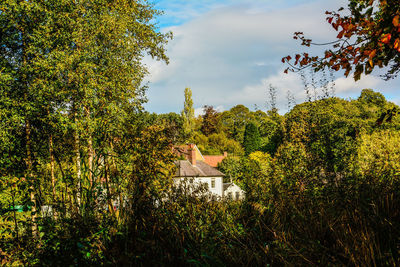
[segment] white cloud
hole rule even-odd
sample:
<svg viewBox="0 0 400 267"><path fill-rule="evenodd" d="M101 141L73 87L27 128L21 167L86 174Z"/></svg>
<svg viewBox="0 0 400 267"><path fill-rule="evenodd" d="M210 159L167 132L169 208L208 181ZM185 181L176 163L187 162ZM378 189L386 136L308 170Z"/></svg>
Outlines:
<svg viewBox="0 0 400 267"><path fill-rule="evenodd" d="M198 107L197 109L196 107L194 113L195 117L201 116L205 114L204 109L204 107ZM225 107L221 105L213 108L215 109L215 110L219 112L223 112L225 109L223 108Z"/></svg>
<svg viewBox="0 0 400 267"><path fill-rule="evenodd" d="M205 14L197 15L190 21L182 25L171 27L165 30L173 30L175 38L168 46L168 54L170 58L170 65L145 59L151 73L149 80L151 81L148 93L149 102L146 106L150 111L161 112L178 111L182 109L184 87L192 88L194 105L200 107L205 105L222 106L229 108L237 104L244 104L250 107L256 104L263 109L267 100L266 91L267 85L271 83L278 88L278 104L281 109L286 105L286 90L290 90L299 102L304 99L303 86L299 77L294 74L283 75L283 65L280 61L282 57L307 50L291 37L295 31L304 31L307 36L312 36L315 41L322 42L332 40L336 34L325 21L324 10L334 10L347 4L346 0L311 0L306 4L298 4L306 0L291 0L298 5L294 7L284 8L285 1L268 1L226 0L224 6L215 7ZM348 96L365 87L372 88L379 86L384 87L378 78L372 77L361 80L358 84L349 79L339 78L336 82L338 96ZM243 4L230 6L226 4L235 2ZM317 53L321 50L314 49L310 52ZM274 5L279 7L271 11Z"/></svg>
<svg viewBox="0 0 400 267"><path fill-rule="evenodd" d="M367 88L375 88L382 83L383 83L382 79L379 78L374 76L363 76L361 80L355 82L351 75L349 77L345 78L346 77L341 77L336 80L335 79L335 83L336 93L339 95L343 95L355 93L360 93L360 90Z"/></svg>

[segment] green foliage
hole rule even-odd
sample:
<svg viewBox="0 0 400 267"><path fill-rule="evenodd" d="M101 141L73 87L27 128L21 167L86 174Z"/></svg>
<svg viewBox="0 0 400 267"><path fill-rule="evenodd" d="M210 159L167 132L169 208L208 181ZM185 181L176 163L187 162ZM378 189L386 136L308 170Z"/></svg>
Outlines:
<svg viewBox="0 0 400 267"><path fill-rule="evenodd" d="M363 89L359 98L358 97L358 101L368 104L373 105L380 107L382 107L386 104L386 100L384 96L381 93L375 92L371 89Z"/></svg>
<svg viewBox="0 0 400 267"><path fill-rule="evenodd" d="M233 139L230 139L222 132L219 133L214 133L207 137L201 133L196 133L194 137L194 141L197 145L200 150L205 155L220 155L227 151L229 154L238 155L243 155L243 149L241 145Z"/></svg>
<svg viewBox="0 0 400 267"><path fill-rule="evenodd" d="M190 89L186 87L184 109L181 115L173 113L158 115L141 111L146 87L141 84L147 70L141 61L146 53L160 60L168 61L163 47L171 35L159 33L153 20L159 13L146 1L25 1L7 0L0 3L0 257L2 265L52 266L209 265L253 266L276 265L394 265L399 262L400 197L399 166L400 119L397 115L398 107L370 89L363 90L359 99L350 101L332 98L297 105L284 117L274 112L251 111L242 104L220 114L208 106L203 117L195 119ZM209 201L205 187L197 187L187 195L189 185L176 186L173 182L175 167L171 145L193 139L204 154L221 154L226 151L230 154L218 167L247 193L243 202ZM40 210L41 206L52 209L48 214Z"/></svg>
<svg viewBox="0 0 400 267"><path fill-rule="evenodd" d="M378 131L371 134L362 134L360 138L360 144L358 149L356 165L359 169L362 175L368 177L376 177L383 180L390 179L394 179L387 182L391 183L396 182L400 179L400 135L399 131L382 130L384 131Z"/></svg>
<svg viewBox="0 0 400 267"><path fill-rule="evenodd" d="M183 110L182 110L181 114L183 121L183 132L185 140L186 141L190 140L192 138L194 129L194 112L192 96L192 92L190 88L185 88L184 95L185 95L184 106Z"/></svg>
<svg viewBox="0 0 400 267"><path fill-rule="evenodd" d="M219 112L215 110L212 106L207 106L207 105L203 107L204 115L202 115L202 120L201 131L204 135L208 136L210 135L218 132L220 127Z"/></svg>
<svg viewBox="0 0 400 267"><path fill-rule="evenodd" d="M253 152L258 150L261 146L261 140L260 135L258 129L256 125L252 123L250 123L246 125L244 136L243 145L246 156Z"/></svg>

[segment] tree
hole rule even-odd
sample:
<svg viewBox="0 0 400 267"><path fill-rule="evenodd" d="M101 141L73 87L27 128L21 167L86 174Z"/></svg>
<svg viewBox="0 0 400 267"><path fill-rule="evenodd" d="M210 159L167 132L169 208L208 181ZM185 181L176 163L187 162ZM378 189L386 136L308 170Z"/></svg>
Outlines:
<svg viewBox="0 0 400 267"><path fill-rule="evenodd" d="M384 96L380 93L379 92L375 92L371 89L363 89L359 98L357 99L360 101L368 104L372 104L377 106L382 107L386 104L386 100Z"/></svg>
<svg viewBox="0 0 400 267"><path fill-rule="evenodd" d="M184 142L184 136L182 136L183 130L183 118L179 114L171 112L172 113L165 114L161 114L157 116L157 123L164 126L167 138L172 141L173 144L177 144L181 142Z"/></svg>
<svg viewBox="0 0 400 267"><path fill-rule="evenodd" d="M243 136L246 124L253 120L252 114L248 108L243 105L238 105L234 107L232 107L229 111L225 111L221 113L220 119L222 126L223 131L227 133L229 137L234 138L237 142L243 143Z"/></svg>
<svg viewBox="0 0 400 267"><path fill-rule="evenodd" d="M94 212L90 205L94 202L91 196L96 186L109 178L112 161L121 156L114 154L113 145L124 131L124 123L134 114L138 114L145 99L144 94L146 87L141 84L148 70L142 62L144 55L148 54L156 59L168 62L164 48L170 36L159 32L154 23L154 17L159 14L147 1L58 1L54 0L42 1L5 0L0 2L0 113L1 123L0 138L6 142L5 146L0 146L0 157L2 177L17 177L26 183L24 204L32 206L32 221L36 220L35 206L40 203L52 203L56 199L63 199L61 204L75 212L78 206L85 206L86 211ZM117 177L114 181L118 185Z"/></svg>
<svg viewBox="0 0 400 267"><path fill-rule="evenodd" d="M325 44L332 47L327 49L323 57L315 56L311 56L306 53L295 55L295 60L292 65L291 56L284 57L281 61L289 63L289 67L284 71L293 70L300 70L306 67L312 67L316 72L325 68L330 68L336 71L343 69L346 77L354 70L353 78L356 80L360 79L362 73L369 74L377 67L382 68L389 67L384 78L389 79L396 77L400 70L400 2L395 0L372 0L368 1L354 0L349 0L348 8L351 15L346 15L341 12L345 9L341 8L336 12L326 12L327 16L326 20L338 33L335 41ZM310 39L305 38L302 32L296 32L293 39L300 39L305 46L317 45Z"/></svg>
<svg viewBox="0 0 400 267"><path fill-rule="evenodd" d="M255 151L256 151L260 148L261 144L261 140L258 128L254 123L251 123L247 124L245 129L243 145L245 152L246 155L248 155Z"/></svg>
<svg viewBox="0 0 400 267"><path fill-rule="evenodd" d="M183 131L186 141L188 141L192 138L194 129L194 112L192 96L192 92L190 88L185 88L184 94L185 98L184 103L184 107L181 113L181 115L183 119Z"/></svg>
<svg viewBox="0 0 400 267"><path fill-rule="evenodd" d="M269 100L267 105L273 113L277 113L278 110L276 106L277 105L276 101L277 102L276 98L277 96L277 88L275 87L271 84L269 84L268 91Z"/></svg>
<svg viewBox="0 0 400 267"><path fill-rule="evenodd" d="M363 133L360 138L360 147L359 145L356 161L356 167L365 177L375 177L382 181L386 180L390 183L395 182L389 179L395 178L396 180L400 178L400 135L398 131L388 130L381 131L378 131L371 134Z"/></svg>
<svg viewBox="0 0 400 267"><path fill-rule="evenodd" d="M219 127L219 112L215 110L212 106L205 105L203 108L204 111L204 115L202 115L203 121L202 119L201 131L207 136L217 132Z"/></svg>

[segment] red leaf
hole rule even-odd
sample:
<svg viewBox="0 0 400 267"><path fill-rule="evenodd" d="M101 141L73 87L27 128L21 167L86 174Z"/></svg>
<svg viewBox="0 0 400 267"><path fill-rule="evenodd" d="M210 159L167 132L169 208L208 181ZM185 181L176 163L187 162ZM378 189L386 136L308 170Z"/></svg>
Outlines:
<svg viewBox="0 0 400 267"><path fill-rule="evenodd" d="M392 22L395 27L398 27L400 25L399 20L400 16L398 15L396 15L393 19L393 21Z"/></svg>
<svg viewBox="0 0 400 267"><path fill-rule="evenodd" d="M382 43L388 44L390 42L391 38L391 34L390 33L383 35L383 36L381 40Z"/></svg>

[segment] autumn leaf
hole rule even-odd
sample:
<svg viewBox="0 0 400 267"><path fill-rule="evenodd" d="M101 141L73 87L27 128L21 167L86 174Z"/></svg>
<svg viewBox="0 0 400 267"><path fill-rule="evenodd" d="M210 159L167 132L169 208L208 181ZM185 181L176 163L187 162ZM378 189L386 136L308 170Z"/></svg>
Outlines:
<svg viewBox="0 0 400 267"><path fill-rule="evenodd" d="M383 36L381 40L382 43L388 44L390 42L391 38L391 34L390 33L383 35Z"/></svg>
<svg viewBox="0 0 400 267"><path fill-rule="evenodd" d="M396 49L399 53L400 51L400 40L397 38L394 43L394 49Z"/></svg>
<svg viewBox="0 0 400 267"><path fill-rule="evenodd" d="M399 20L399 15L396 15L393 19L393 21L392 22L395 27L398 27L400 25Z"/></svg>
<svg viewBox="0 0 400 267"><path fill-rule="evenodd" d="M370 60L371 60L375 57L376 53L376 49L374 49L369 55Z"/></svg>

